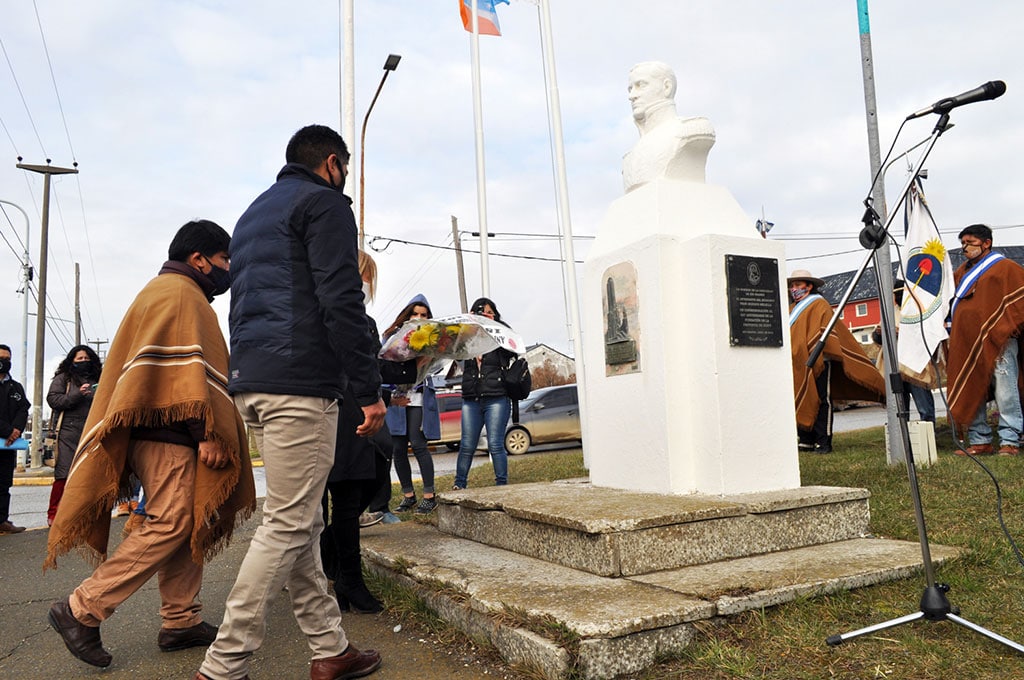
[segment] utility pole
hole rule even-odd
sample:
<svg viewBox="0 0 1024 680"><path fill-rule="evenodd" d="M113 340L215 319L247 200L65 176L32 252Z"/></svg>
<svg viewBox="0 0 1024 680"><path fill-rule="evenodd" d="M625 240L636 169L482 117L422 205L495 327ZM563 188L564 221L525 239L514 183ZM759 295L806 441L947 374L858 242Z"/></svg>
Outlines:
<svg viewBox="0 0 1024 680"><path fill-rule="evenodd" d="M49 207L51 175L78 174L77 167L67 168L48 165L51 159L47 159L47 165L22 164L20 156L16 168L42 174L44 178L44 185L40 237L40 255L38 261L39 272L34 371L34 380L32 416L32 435L31 467L36 468L42 466L42 455L44 440L42 424L43 383L46 310L46 297Z"/></svg>
<svg viewBox="0 0 1024 680"><path fill-rule="evenodd" d="M101 339L94 339L86 341L91 345L95 345L97 354L101 357L101 361L105 359L104 353L101 350L101 346L105 344L110 344L108 339L99 340Z"/></svg>
<svg viewBox="0 0 1024 680"><path fill-rule="evenodd" d="M875 181L880 175L881 163L870 32L868 0L857 0L863 82L867 123L871 180ZM874 251L874 264L876 272L881 313L888 328L895 328L895 317L893 305L893 287L891 258L888 238L883 240L882 245ZM897 413L898 408L891 386L887 380L886 387L889 463L895 464L906 460ZM885 225L887 217L884 183L878 182L871 187L872 205L877 213L880 223ZM886 366L891 358L884 355Z"/></svg>
<svg viewBox="0 0 1024 680"><path fill-rule="evenodd" d="M453 239L455 249L459 289L461 310L463 314L468 313L468 308L463 259L460 238L458 228L457 217L451 216Z"/></svg>

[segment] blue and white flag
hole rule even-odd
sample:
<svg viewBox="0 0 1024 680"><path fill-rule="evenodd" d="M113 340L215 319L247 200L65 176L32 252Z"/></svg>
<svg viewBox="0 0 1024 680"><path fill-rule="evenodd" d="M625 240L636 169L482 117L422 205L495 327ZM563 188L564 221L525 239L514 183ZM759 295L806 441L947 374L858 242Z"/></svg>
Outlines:
<svg viewBox="0 0 1024 680"><path fill-rule="evenodd" d="M948 336L945 324L953 291L953 273L950 259L926 202L918 180L911 188L907 210L907 230L904 255L905 288L900 312L901 316L897 347L900 364L914 373L922 373L928 365L934 351Z"/></svg>

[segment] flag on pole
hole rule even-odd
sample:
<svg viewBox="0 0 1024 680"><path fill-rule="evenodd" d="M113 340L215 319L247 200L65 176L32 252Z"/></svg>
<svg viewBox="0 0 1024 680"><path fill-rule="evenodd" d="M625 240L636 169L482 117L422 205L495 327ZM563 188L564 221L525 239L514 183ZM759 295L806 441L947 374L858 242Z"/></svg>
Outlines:
<svg viewBox="0 0 1024 680"><path fill-rule="evenodd" d="M476 0L477 7L479 34L501 36L498 19L495 7L495 3L502 3L509 4L509 0ZM460 0L460 12L465 31L473 32L472 9L473 0Z"/></svg>
<svg viewBox="0 0 1024 680"><path fill-rule="evenodd" d="M953 290L953 274L950 259L926 202L919 179L912 185L907 204L906 216L907 226L904 264L905 280L897 348L900 364L915 373L922 373L928 365L933 352L948 335L945 325Z"/></svg>

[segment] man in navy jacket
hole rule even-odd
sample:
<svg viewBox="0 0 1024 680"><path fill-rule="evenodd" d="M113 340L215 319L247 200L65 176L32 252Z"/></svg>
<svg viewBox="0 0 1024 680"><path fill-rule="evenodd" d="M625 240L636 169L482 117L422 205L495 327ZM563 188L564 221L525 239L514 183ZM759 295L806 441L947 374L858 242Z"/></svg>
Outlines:
<svg viewBox="0 0 1024 680"><path fill-rule="evenodd" d="M297 131L286 148L286 163L275 184L258 197L238 220L231 242L232 297L229 318L231 341L229 389L247 425L253 430L265 464L267 493L262 525L257 529L226 604L224 620L196 678L220 680L247 676L250 657L266 636L265 618L271 601L287 586L295 618L306 636L313 658L310 674L313 680L361 677L373 672L382 663L377 651L360 651L349 644L342 626L339 608L329 589L320 561L319 538L324 526L320 503L334 458L339 401L347 384L365 417L355 433L368 437L381 428L386 410L379 393L380 377L364 305L358 265L357 233L349 199L342 194L350 154L341 136L327 126L311 125Z"/></svg>
<svg viewBox="0 0 1024 680"><path fill-rule="evenodd" d="M11 364L11 351L9 346L0 344L0 446L9 446L20 437L27 424L29 405L23 386L10 376ZM9 521L10 493L17 461L17 453L14 449L2 448L0 452L0 534L20 533L26 529L14 525Z"/></svg>

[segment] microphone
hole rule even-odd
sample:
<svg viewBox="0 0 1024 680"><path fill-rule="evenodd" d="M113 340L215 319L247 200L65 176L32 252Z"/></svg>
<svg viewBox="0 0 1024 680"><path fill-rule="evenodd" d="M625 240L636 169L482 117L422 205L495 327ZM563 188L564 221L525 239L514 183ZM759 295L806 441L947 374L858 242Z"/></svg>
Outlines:
<svg viewBox="0 0 1024 680"><path fill-rule="evenodd" d="M1004 81L990 81L980 86L956 96L939 100L935 104L911 114L906 120L917 118L933 113L945 114L954 108L975 102L995 99L1003 95L1007 89Z"/></svg>

